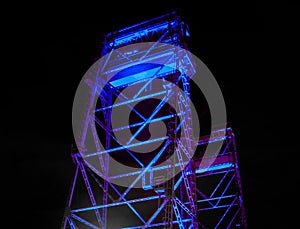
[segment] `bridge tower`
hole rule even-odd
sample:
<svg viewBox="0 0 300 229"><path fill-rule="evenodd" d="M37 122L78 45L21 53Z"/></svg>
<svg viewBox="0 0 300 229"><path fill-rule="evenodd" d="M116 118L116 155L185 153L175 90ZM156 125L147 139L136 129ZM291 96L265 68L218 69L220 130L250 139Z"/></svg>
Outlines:
<svg viewBox="0 0 300 229"><path fill-rule="evenodd" d="M234 135L231 128L211 130L210 136L204 136L199 139L194 139L191 121L190 97L190 79L195 73L195 67L189 53L181 50L187 49L184 38L189 35L188 27L176 12L168 14L107 34L103 43L102 55L107 57L101 64L93 80L85 81L89 91L89 99L83 109L82 129L77 138L77 145L72 147L72 157L76 167L74 179L72 183L63 221L62 228L97 228L101 229L120 228L128 229L151 228L237 228L246 228L245 213L243 205L240 179ZM207 159L203 153L207 144L223 141L223 147L213 164L208 168L199 168L200 162ZM120 109L124 106L131 111L127 125L116 125L111 118L114 109ZM151 137L147 129L159 122L163 122L166 128L164 136ZM138 169L133 171L126 171L114 169L111 158L121 164ZM94 152L87 155L82 153L87 147L87 138L92 139ZM124 144L119 138L129 131L133 136ZM125 52L118 49L138 43L142 44ZM162 142L158 148L151 148L156 142ZM96 158L97 166L91 163L90 158ZM126 186L122 182L125 178L130 181ZM190 155L194 146L197 150L194 155ZM146 153L137 153L139 149L145 149ZM156 78L165 83L156 84ZM221 132L226 132L225 136L220 137ZM187 96L182 96L180 90ZM134 137L140 141L134 142ZM123 114L121 109L119 115Z"/></svg>

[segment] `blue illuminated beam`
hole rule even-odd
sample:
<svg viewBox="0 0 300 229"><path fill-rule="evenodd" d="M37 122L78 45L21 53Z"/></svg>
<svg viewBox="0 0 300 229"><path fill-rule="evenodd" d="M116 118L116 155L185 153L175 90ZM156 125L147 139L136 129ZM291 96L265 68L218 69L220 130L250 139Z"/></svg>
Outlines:
<svg viewBox="0 0 300 229"><path fill-rule="evenodd" d="M138 213L136 209L125 199L125 196L124 198L123 196L122 201L124 201L127 205L134 213L143 223L146 223L142 216ZM115 186L111 183L109 183L109 184L120 197L122 196L122 195Z"/></svg>
<svg viewBox="0 0 300 229"><path fill-rule="evenodd" d="M166 198L164 201L160 206L150 218L144 226L144 228L150 227L149 226L161 211L164 207L166 204L168 200Z"/></svg>
<svg viewBox="0 0 300 229"><path fill-rule="evenodd" d="M132 144L127 145L114 148L113 148L106 150L98 152L93 153L86 155L82 156L85 158L87 158L99 155L113 152L130 148L147 144L151 144L150 143L164 140L168 139L168 136L163 136L165 137L157 138L145 141Z"/></svg>
<svg viewBox="0 0 300 229"><path fill-rule="evenodd" d="M156 122L161 121L175 117L175 116L179 116L179 118L182 114L183 113L179 113L177 114L173 114L162 116L158 118L152 119L151 122L152 123ZM112 132L120 131L126 129L132 128L138 126L143 125L144 122L142 121L143 122L139 122L125 126L120 127L116 128L114 128ZM176 129L176 131L177 133L177 129L181 128L180 127L180 123L179 126L178 124L179 128Z"/></svg>
<svg viewBox="0 0 300 229"><path fill-rule="evenodd" d="M172 93L166 97L163 98L152 113L149 117L139 128L132 136L127 143L128 144L130 144L143 129L145 126L151 122L153 118L159 111L168 100L172 94Z"/></svg>
<svg viewBox="0 0 300 229"><path fill-rule="evenodd" d="M71 229L77 229L76 225L74 223L70 217L67 217L67 220Z"/></svg>
<svg viewBox="0 0 300 229"><path fill-rule="evenodd" d="M236 196L237 195L233 194L231 195L222 196L216 197L210 197L205 199L201 199L197 200L197 203L209 202L215 200L225 199L228 198L232 198ZM213 208L216 207L218 206L213 206ZM187 204L189 203L184 203Z"/></svg>
<svg viewBox="0 0 300 229"><path fill-rule="evenodd" d="M95 122L103 128L109 136L113 138L117 143L121 145L119 141L115 136L113 133L114 133L114 131L110 131L96 116L94 116L95 120ZM144 167L143 163L134 155L127 149L124 150L135 160L135 161L139 163L142 168Z"/></svg>
<svg viewBox="0 0 300 229"><path fill-rule="evenodd" d="M227 168L232 168L234 164L230 163L225 163L223 164L217 165L204 169L196 169L196 173L199 174L203 174L203 173L221 170ZM139 171L132 172L128 173L123 173L118 175L110 176L109 179L119 179L123 177L135 176L141 173L140 169ZM159 171L171 168L171 165L165 165L163 166L157 166L153 168L152 169L153 172L158 171ZM175 185L174 186L174 190L176 190L181 182L183 178L183 176L181 176L177 181ZM176 167L179 167L180 165L181 164L177 163L173 165ZM190 175L190 172L187 172L187 175ZM185 165L189 162L185 162L184 165Z"/></svg>
<svg viewBox="0 0 300 229"><path fill-rule="evenodd" d="M160 91L160 92L149 94L148 95L136 98L127 100L123 102L112 104L114 105L111 105L101 108L95 110L95 114L97 112L99 112L109 109L117 107L124 105L125 105L139 101L149 99L147 98L152 98L156 96L162 95L166 93L166 91Z"/></svg>
<svg viewBox="0 0 300 229"><path fill-rule="evenodd" d="M141 178L149 169L150 168L155 164L165 150L168 146L170 143L170 141L167 141L164 146L157 154L147 166L138 176L126 190L123 194L119 199L120 200L128 194L128 193L133 187Z"/></svg>
<svg viewBox="0 0 300 229"><path fill-rule="evenodd" d="M237 202L236 204L227 204L216 206L211 207L203 208L198 209L199 212L204 211L219 209L226 208L234 206L238 206Z"/></svg>
<svg viewBox="0 0 300 229"><path fill-rule="evenodd" d="M72 218L73 218L82 223L90 227L91 228L96 229L100 229L100 228L91 223L84 219L74 214L71 214Z"/></svg>
<svg viewBox="0 0 300 229"><path fill-rule="evenodd" d="M176 201L173 200L175 199L172 199L173 207L174 212L176 216L176 218L178 221L178 225L180 229L185 229L183 224L181 216L177 205Z"/></svg>
<svg viewBox="0 0 300 229"><path fill-rule="evenodd" d="M221 223L225 217L228 213L229 211L232 207L233 206L235 205L235 202L237 198L236 196L235 198L232 202L228 207L223 215L216 226L214 227L217 228L218 228Z"/></svg>
<svg viewBox="0 0 300 229"><path fill-rule="evenodd" d="M198 174L207 172L219 170L233 167L233 163L226 163L222 164L211 166L209 168L205 168L199 169L201 168L196 169L196 173Z"/></svg>
<svg viewBox="0 0 300 229"><path fill-rule="evenodd" d="M124 201L111 203L103 205L92 206L84 208L82 208L71 210L72 213L82 212L105 208L119 206L124 205L129 203L129 204L133 203L142 202L159 199L159 198L163 198L166 196L162 195L154 195L156 196L151 196L143 198L135 199Z"/></svg>
<svg viewBox="0 0 300 229"><path fill-rule="evenodd" d="M161 66L149 70L143 71L127 76L120 79L116 79L116 80L110 82L110 84L114 87L119 87L124 85L128 85L138 81L142 80L156 76L158 76L158 72L161 76L161 74L166 74L166 73L174 71L172 67L166 66L161 67Z"/></svg>

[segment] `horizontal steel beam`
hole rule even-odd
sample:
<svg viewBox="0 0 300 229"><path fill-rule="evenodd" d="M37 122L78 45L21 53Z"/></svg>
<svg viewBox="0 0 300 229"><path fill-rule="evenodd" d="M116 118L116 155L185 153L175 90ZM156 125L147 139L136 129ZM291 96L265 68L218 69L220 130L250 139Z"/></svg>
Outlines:
<svg viewBox="0 0 300 229"><path fill-rule="evenodd" d="M127 204L131 204L134 203L148 201L166 197L163 195L154 195L156 196L151 196L143 198L129 200L106 204L105 205L89 206L91 207L82 208L71 210L72 213L81 212L90 211L98 209L107 208L112 207L119 206Z"/></svg>
<svg viewBox="0 0 300 229"><path fill-rule="evenodd" d="M149 99L147 98L152 98L159 95L163 95L166 94L167 91L165 90L166 91L162 91L146 95L147 96L143 96L136 98L127 100L123 102L112 104L114 105L111 105L101 108L95 110L95 113L103 111L109 109L117 107L124 105L125 105L142 100Z"/></svg>
<svg viewBox="0 0 300 229"><path fill-rule="evenodd" d="M100 155L102 154L111 153L117 151L126 149L131 148L138 146L139 146L152 143L154 142L166 140L168 139L168 136L164 136L166 137L157 138L145 141L127 145L114 148L102 151L93 153L87 155L83 155L83 158L87 158Z"/></svg>

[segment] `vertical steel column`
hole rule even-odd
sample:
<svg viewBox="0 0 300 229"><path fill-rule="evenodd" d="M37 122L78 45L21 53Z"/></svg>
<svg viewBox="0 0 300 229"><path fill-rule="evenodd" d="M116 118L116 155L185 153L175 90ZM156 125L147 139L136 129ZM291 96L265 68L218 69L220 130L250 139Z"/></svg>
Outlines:
<svg viewBox="0 0 300 229"><path fill-rule="evenodd" d="M229 135L231 135L233 147L233 154L235 173L237 179L236 180L239 192L238 200L241 213L240 219L241 221L241 226L245 229L247 229L247 226L246 215L243 200L243 196L241 180L239 169L237 152L235 138L235 136L231 129L229 129Z"/></svg>

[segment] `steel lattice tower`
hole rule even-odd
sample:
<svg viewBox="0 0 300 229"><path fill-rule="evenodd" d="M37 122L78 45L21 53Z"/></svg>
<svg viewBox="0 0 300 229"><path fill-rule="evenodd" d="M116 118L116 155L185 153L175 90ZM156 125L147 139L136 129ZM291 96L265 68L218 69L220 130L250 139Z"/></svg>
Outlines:
<svg viewBox="0 0 300 229"><path fill-rule="evenodd" d="M93 82L86 82L90 89L90 97L84 112L84 121L80 138L80 144L72 147L72 157L76 167L74 179L71 187L63 221L62 228L125 228L129 229L148 228L246 228L245 212L242 199L242 193L234 135L231 128L212 130L210 135L202 137L198 140L194 140L190 120L189 102L176 91L180 87L188 97L190 90L189 78L183 72L193 75L195 71L192 60L187 52L179 52L175 49L171 50L163 44L169 44L186 49L184 38L189 35L187 26L175 12L125 28L113 33L107 34L103 46L103 55L110 55L103 69L98 74ZM135 144L129 144L125 147L120 147L120 143L113 132L129 129L134 132L133 136L138 137L149 123L163 121L167 128L167 134L160 149L146 159L139 157L134 151ZM159 66L138 66L143 70L125 72L132 66L131 61L136 58L149 59L162 58L162 56L177 69L185 69L180 71ZM126 106L133 110L130 124L116 128L112 127L111 119L112 109L120 106ZM85 140L87 135L93 136L96 155L99 159L99 170L94 170L82 156L77 149L85 149ZM213 164L209 168L199 169L200 162L207 159L202 155L206 145L219 141L223 141L223 147ZM110 155L121 162L141 168L140 173L117 173L111 175L109 171L110 167L109 160ZM134 44L140 42L153 42L148 51L141 53L137 50L124 54L117 51L119 47ZM111 181L121 179L135 175L137 182L141 182L142 188L135 188L133 183L126 187L117 185ZM153 105L154 111L145 115L141 112L146 107L130 106L135 101L148 101L148 106ZM139 84L141 89L131 98L124 96L123 89ZM197 150L193 158L186 163L183 159L185 153L191 150L192 145L196 146ZM152 84L155 78L163 79L165 83L163 87L155 88ZM121 70L125 70L107 83L103 79L109 75ZM154 94L162 94L168 99L161 101L150 100ZM178 138L182 139L186 148L182 146L176 147ZM142 145L152 144L154 140L145 138ZM97 110L92 110L90 104L97 100ZM167 161L167 166L153 167L162 161ZM178 167L182 171L175 176L173 171ZM94 121L90 119L91 112L96 113ZM104 150L100 145L97 136L100 136ZM98 90L100 84L104 89L100 94ZM176 162L171 158L172 153L176 155ZM123 214L132 218L127 219L121 218ZM172 107L176 107L180 114L176 113ZM166 177L162 177L160 171L164 171ZM116 103L117 97L122 99ZM180 128L184 136L180 136ZM219 134L226 132L225 136Z"/></svg>

